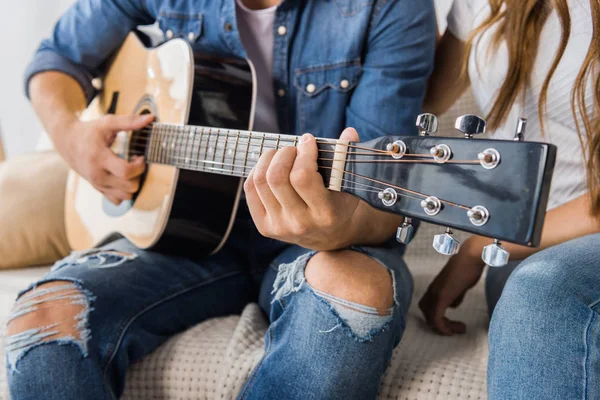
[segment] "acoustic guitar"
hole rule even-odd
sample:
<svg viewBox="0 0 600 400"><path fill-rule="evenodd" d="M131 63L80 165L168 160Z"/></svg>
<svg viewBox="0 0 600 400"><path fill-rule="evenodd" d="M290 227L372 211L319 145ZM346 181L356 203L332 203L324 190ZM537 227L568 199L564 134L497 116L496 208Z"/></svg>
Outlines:
<svg viewBox="0 0 600 400"><path fill-rule="evenodd" d="M218 252L228 239L240 201L243 182L264 150L297 145L297 136L252 131L256 81L252 65L246 60L217 57L193 52L186 40L173 39L155 48L147 48L136 33L131 33L110 63L98 94L83 115L84 119L94 119L106 114L131 115L151 113L157 117L155 123L139 131L118 133L112 150L123 159L142 154L148 164L140 189L133 199L116 206L72 170L69 175L66 194L66 227L70 244L75 250L95 247L121 235L142 249L196 256ZM429 136L437 131L437 118L425 113L417 121L421 136L387 136L360 143L318 138L318 168L328 189L353 194L378 209L408 217L398 231L398 240L408 244L413 234L411 217L447 227L446 232L434 238L434 248L444 254L455 254L460 244L452 234L452 228L499 239L482 254L489 265L503 265L509 259L499 240L530 246L539 245L556 153L555 146L544 143L474 139L473 135L485 132L485 121L473 115L459 117L456 127L465 134L465 138ZM525 128L521 123L518 134Z"/></svg>

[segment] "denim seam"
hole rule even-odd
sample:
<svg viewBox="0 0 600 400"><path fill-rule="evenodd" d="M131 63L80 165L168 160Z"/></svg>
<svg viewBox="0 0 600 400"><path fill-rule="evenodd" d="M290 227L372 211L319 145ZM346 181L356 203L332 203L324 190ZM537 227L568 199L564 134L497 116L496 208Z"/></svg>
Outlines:
<svg viewBox="0 0 600 400"><path fill-rule="evenodd" d="M159 14L157 19L162 18L161 17L173 19L188 20L202 20L203 18L203 13L185 13L174 11L168 10L164 10L159 13Z"/></svg>
<svg viewBox="0 0 600 400"><path fill-rule="evenodd" d="M591 360L590 359L590 353L589 355L591 345L590 340L590 332L592 324L595 318L596 313L592 310L588 323L588 325L585 331L585 341L584 339L585 347L584 372L584 377L583 381L584 387L583 393L584 395L584 399L589 399L588 390L589 386L588 382L589 378L589 373Z"/></svg>
<svg viewBox="0 0 600 400"><path fill-rule="evenodd" d="M323 64L318 64L301 68L296 68L294 71L296 75L299 75L312 72L326 71L349 66L361 66L361 58L355 58L350 60L345 60L331 63Z"/></svg>
<svg viewBox="0 0 600 400"><path fill-rule="evenodd" d="M165 296L161 299L143 308L139 311L118 329L122 331L116 343L111 355L103 369L103 378L106 383L106 374L118 351L122 343L123 339L129 328L133 323L147 312L156 307L174 299L179 296L203 286L216 282L220 280L230 278L241 273L238 271L227 274L221 276L189 287L178 291L170 295Z"/></svg>
<svg viewBox="0 0 600 400"><path fill-rule="evenodd" d="M362 4L360 5L358 9L348 12L343 11L339 5L339 0L335 0L335 6L338 11L339 14L344 17L352 17L360 13L366 7L372 5L375 0L367 0Z"/></svg>

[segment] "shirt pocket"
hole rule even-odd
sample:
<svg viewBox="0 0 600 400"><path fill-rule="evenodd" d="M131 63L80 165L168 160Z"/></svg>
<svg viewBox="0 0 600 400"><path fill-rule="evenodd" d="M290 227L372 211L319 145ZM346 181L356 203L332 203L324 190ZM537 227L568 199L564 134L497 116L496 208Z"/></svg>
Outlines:
<svg viewBox="0 0 600 400"><path fill-rule="evenodd" d="M297 105L299 129L299 133L311 133L318 136L336 138L342 133L336 131L345 126L345 110L350 100L353 89L357 86L362 72L360 60L348 62L297 69L295 73L295 87L298 93ZM336 132L330 132L333 128Z"/></svg>
<svg viewBox="0 0 600 400"><path fill-rule="evenodd" d="M160 29L163 33L164 38L168 40L175 38L182 38L191 43L195 43L202 35L203 23L203 13L197 13L185 12L166 10L161 10L157 20Z"/></svg>

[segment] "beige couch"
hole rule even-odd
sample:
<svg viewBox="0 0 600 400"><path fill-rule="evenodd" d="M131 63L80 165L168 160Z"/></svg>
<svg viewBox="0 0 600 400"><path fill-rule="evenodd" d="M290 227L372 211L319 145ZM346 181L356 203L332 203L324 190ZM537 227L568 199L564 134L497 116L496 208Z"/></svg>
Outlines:
<svg viewBox="0 0 600 400"><path fill-rule="evenodd" d="M407 318L407 328L400 346L396 349L380 388L379 399L485 399L485 377L487 358L487 317L482 284L478 285L467 297L460 309L451 311L451 316L468 324L468 334L449 338L436 335L427 328L416 305L430 281L444 264L445 258L436 254L430 245L433 234L441 232L443 228L424 225L409 248L406 258L415 280L413 302ZM125 399L152 399L233 399L263 353L263 337L267 324L256 305L250 303L240 316L230 316L207 321L171 339L145 359L131 367L128 377ZM48 267L8 271L0 271L0 320L4 320L10 311L11 304L18 290L41 277ZM473 110L472 100L466 98L442 119L441 132L449 134L456 116ZM4 365L0 362L0 400L7 400Z"/></svg>

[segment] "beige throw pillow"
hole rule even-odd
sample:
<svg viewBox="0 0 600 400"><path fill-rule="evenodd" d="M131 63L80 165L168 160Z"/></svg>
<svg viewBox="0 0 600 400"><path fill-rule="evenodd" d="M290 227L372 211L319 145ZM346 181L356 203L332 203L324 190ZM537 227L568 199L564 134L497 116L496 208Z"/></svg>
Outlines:
<svg viewBox="0 0 600 400"><path fill-rule="evenodd" d="M43 152L13 158L0 163L0 269L17 268L39 265L48 265L70 253L66 235L64 221L64 200L68 166L56 152Z"/></svg>

